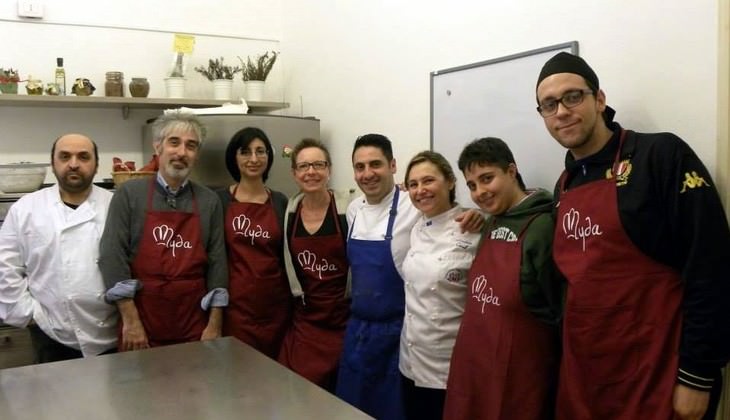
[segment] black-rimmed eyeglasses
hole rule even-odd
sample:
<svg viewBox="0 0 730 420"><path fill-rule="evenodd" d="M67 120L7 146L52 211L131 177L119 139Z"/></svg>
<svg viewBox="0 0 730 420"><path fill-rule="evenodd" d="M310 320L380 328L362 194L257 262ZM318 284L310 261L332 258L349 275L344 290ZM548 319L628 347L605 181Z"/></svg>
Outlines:
<svg viewBox="0 0 730 420"><path fill-rule="evenodd" d="M564 93L560 98L552 99L547 99L541 102L537 108L536 108L542 117L549 117L557 113L560 102L564 107L568 109L576 107L582 103L585 95L593 94L593 91L586 89L584 90L571 90Z"/></svg>
<svg viewBox="0 0 730 420"><path fill-rule="evenodd" d="M323 161L319 161L309 162L300 162L295 165L294 169L298 172L302 173L307 171L310 167L317 171L321 171L327 168L329 164L327 161Z"/></svg>

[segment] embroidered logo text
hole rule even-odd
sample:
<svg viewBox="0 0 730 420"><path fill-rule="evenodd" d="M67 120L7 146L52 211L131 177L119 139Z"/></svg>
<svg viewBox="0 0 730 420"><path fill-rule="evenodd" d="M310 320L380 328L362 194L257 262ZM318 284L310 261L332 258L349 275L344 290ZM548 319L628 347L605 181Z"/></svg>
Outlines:
<svg viewBox="0 0 730 420"><path fill-rule="evenodd" d="M474 279L471 289L472 296L471 297L479 303L481 303L481 313L484 314L486 305L489 304L496 306L501 306L499 302L499 297L495 295L492 287L488 285L487 279L483 274Z"/></svg>
<svg viewBox="0 0 730 420"><path fill-rule="evenodd" d="M250 238L252 246L256 237L259 238L270 239L271 237L270 233L259 225L252 226L251 220L244 214L241 214L233 218L232 222L232 227L235 235L241 235L245 238Z"/></svg>
<svg viewBox="0 0 730 420"><path fill-rule="evenodd" d="M297 254L297 260L302 268L303 270L312 272L318 275L319 279L322 279L322 272L336 272L337 268L335 264L329 263L326 258L318 259L316 254L308 250L305 250Z"/></svg>
<svg viewBox="0 0 730 420"><path fill-rule="evenodd" d="M594 224L589 216L588 216L581 220L581 217L579 212L572 207L568 212L564 214L562 224L563 230L567 238L577 240L582 242L582 248L585 253L585 248L586 238L593 236L601 236L602 232L599 224Z"/></svg>
<svg viewBox="0 0 730 420"><path fill-rule="evenodd" d="M172 256L176 258L176 249L193 249L190 241L185 240L180 234L176 234L173 228L163 224L153 228L152 232L154 241L155 241L156 245L163 246L172 250Z"/></svg>

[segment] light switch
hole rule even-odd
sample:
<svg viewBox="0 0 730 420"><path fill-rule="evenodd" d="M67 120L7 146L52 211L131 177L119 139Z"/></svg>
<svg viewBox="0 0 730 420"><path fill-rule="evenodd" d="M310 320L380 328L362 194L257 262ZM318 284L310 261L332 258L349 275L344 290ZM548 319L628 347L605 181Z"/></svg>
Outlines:
<svg viewBox="0 0 730 420"><path fill-rule="evenodd" d="M44 5L42 1L38 0L18 0L18 16L28 18L42 19L44 16Z"/></svg>

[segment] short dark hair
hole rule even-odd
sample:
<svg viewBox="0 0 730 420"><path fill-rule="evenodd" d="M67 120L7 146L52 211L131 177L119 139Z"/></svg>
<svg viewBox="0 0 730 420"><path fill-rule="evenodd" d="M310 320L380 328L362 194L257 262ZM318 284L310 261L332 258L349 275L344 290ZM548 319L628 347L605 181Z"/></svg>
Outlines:
<svg viewBox="0 0 730 420"><path fill-rule="evenodd" d="M309 138L305 138L300 141L293 149L291 156L291 164L292 168L296 168L296 160L298 155L303 149L310 148L319 148L324 154L329 167L333 166L332 165L330 154L326 146L320 141L315 139Z"/></svg>
<svg viewBox="0 0 730 420"><path fill-rule="evenodd" d="M405 177L405 184L408 184L410 172L413 166L426 162L433 164L441 173L447 181L456 182L456 178L451 166L445 157L439 153L427 150L418 153L412 158L407 167ZM453 204L455 200L455 185L449 192L449 200L450 204Z"/></svg>
<svg viewBox="0 0 730 420"><path fill-rule="evenodd" d="M92 144L93 153L95 160L96 164L96 168L98 168L99 164L99 157L97 144L91 139L87 136L86 136ZM65 136L66 135L62 135L55 139L52 145L51 154L51 164L53 165L54 161L55 151L57 143L61 138Z"/></svg>
<svg viewBox="0 0 730 420"><path fill-rule="evenodd" d="M356 140L353 148L351 160L354 159L354 155L357 149L368 146L375 147L381 150L389 163L393 160L393 154L391 142L386 136L379 134L374 134L372 133L359 136Z"/></svg>
<svg viewBox="0 0 730 420"><path fill-rule="evenodd" d="M264 183L268 179L268 175L274 160L274 152L270 141L266 134L261 129L254 127L247 127L240 130L232 136L227 146L225 154L225 161L227 169L230 174L236 182L240 181L241 177L236 158L238 151L249 147L250 143L256 139L260 139L264 144L268 155L267 166L262 176Z"/></svg>
<svg viewBox="0 0 730 420"><path fill-rule="evenodd" d="M458 161L459 170L464 173L466 169L470 169L476 165L494 165L499 167L506 172L510 164L516 164L514 157L508 146L503 140L493 137L484 137L473 141L466 145L460 154ZM521 189L525 192L526 188L520 173L517 171L516 178Z"/></svg>

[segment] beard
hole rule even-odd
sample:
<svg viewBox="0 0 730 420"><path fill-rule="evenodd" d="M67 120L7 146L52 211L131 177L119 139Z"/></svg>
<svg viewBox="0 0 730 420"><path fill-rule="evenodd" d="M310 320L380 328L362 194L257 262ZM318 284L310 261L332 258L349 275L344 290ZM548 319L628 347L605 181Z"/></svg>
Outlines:
<svg viewBox="0 0 730 420"><path fill-rule="evenodd" d="M178 180L182 182L190 175L191 169L189 165L188 165L183 168L176 168L173 164L173 162L168 161L164 166L166 174L172 178Z"/></svg>
<svg viewBox="0 0 730 420"><path fill-rule="evenodd" d="M59 188L63 191L70 193L80 193L88 190L92 184L94 175L93 174L89 175L74 171L68 171L60 174L54 170L53 173L57 180Z"/></svg>

